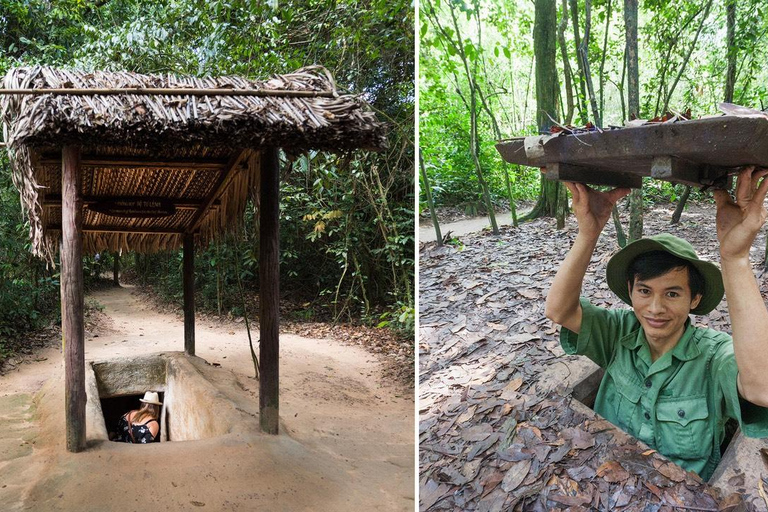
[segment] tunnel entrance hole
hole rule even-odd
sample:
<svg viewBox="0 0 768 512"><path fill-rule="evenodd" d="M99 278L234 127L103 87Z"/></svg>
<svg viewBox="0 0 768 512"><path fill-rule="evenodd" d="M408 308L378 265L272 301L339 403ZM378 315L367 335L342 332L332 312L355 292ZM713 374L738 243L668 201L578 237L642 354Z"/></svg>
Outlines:
<svg viewBox="0 0 768 512"><path fill-rule="evenodd" d="M108 433L117 432L117 425L120 418L128 411L140 409L143 404L140 400L145 395L141 394L131 394L133 395L116 396L104 398L100 398L100 402L106 428ZM164 417L161 416L158 420L160 427L160 432L163 432ZM165 403L164 396L165 392L158 392L160 402ZM156 441L160 441L160 435L158 435Z"/></svg>
<svg viewBox="0 0 768 512"><path fill-rule="evenodd" d="M573 386L571 396L576 400L594 411L594 407L599 387L605 372L603 368L599 368L588 375ZM720 453L722 457L728 448L737 436L741 435L737 421L729 418L725 426L725 437L720 446ZM718 473L717 468L714 474Z"/></svg>

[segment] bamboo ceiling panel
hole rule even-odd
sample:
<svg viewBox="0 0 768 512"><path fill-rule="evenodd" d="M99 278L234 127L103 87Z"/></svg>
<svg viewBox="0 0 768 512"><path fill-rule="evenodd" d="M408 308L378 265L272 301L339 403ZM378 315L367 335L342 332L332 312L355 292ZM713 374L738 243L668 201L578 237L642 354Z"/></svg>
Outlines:
<svg viewBox="0 0 768 512"><path fill-rule="evenodd" d="M549 179L638 188L645 177L698 186L724 186L731 174L744 165L768 166L768 119L764 116L721 116L702 119L650 124L642 126L570 135L519 138L500 142L495 146L506 162L545 168L543 173Z"/></svg>
<svg viewBox="0 0 768 512"><path fill-rule="evenodd" d="M142 75L124 72L87 72L40 67L11 69L1 86L10 94L0 95L0 117L14 181L30 224L33 253L53 260L61 224L61 150L66 145L80 147L81 191L83 198L84 249L89 251L126 249L147 252L180 247L185 234L195 234L201 243L239 227L247 201L257 193L260 178L259 149L277 146L294 155L311 149L341 151L361 148L379 150L386 147L385 127L358 96L338 93L333 79L324 68L317 66L262 81L233 77L204 78ZM150 204L155 206L154 217L146 218L153 213L139 209ZM140 205L133 209L123 207L129 203ZM114 209L116 204L123 208L117 216ZM46 89L55 89L50 93L38 93Z"/></svg>

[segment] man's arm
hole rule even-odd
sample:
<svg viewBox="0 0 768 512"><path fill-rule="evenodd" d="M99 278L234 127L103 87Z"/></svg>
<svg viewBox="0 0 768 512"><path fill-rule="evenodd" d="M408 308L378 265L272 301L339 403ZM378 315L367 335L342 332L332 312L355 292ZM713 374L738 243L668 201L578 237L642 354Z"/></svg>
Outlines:
<svg viewBox="0 0 768 512"><path fill-rule="evenodd" d="M557 272L547 296L545 313L547 318L573 332L577 333L581 330L582 310L579 300L583 279L600 234L611 215L611 211L616 202L629 193L629 189L615 189L609 192L597 192L580 183L564 183L573 196L572 208L577 219L579 230L573 245Z"/></svg>
<svg viewBox="0 0 768 512"><path fill-rule="evenodd" d="M768 174L768 170L749 167L741 171L737 179L735 203L726 190L715 190L717 206L717 233L720 245L722 271L727 303L732 325L734 353L739 372L737 379L738 391L742 398L757 405L768 407L768 312L761 296L749 259L749 252L754 239L766 220L766 210L763 204L768 190L768 179L759 180Z"/></svg>

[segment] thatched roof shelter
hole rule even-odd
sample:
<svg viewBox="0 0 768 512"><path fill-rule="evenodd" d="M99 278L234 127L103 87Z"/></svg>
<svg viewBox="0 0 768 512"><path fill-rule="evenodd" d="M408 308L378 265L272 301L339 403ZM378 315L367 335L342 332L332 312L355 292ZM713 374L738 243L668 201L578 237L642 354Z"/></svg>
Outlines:
<svg viewBox="0 0 768 512"><path fill-rule="evenodd" d="M385 146L384 126L357 96L339 94L331 75L322 67L308 68L260 82L235 77L203 78L142 75L122 72L87 72L35 67L10 70L0 91L0 117L14 181L30 224L33 252L52 261L57 245L61 256L62 325L64 334L67 449L74 452L85 449L85 386L82 252L124 249L145 252L183 247L184 350L187 355L195 355L194 316L194 247L226 231L237 229L249 196L257 203L259 212L260 336L260 423L265 433L278 434L279 410L279 148L293 155L310 149L344 151L360 148L377 150Z"/></svg>
<svg viewBox="0 0 768 512"><path fill-rule="evenodd" d="M4 90L35 89L37 94L0 94L0 116L15 183L21 194L24 211L30 220L34 253L52 260L61 227L61 148L66 145L80 146L82 173L84 251L89 252L124 249L146 252L180 247L183 233L196 232L203 243L227 229L236 228L249 194L258 184L258 149L277 146L293 154L310 149L325 150L380 149L386 145L384 127L357 96L338 93L334 80L323 67L314 67L260 81L234 77L204 78L144 75L126 72L89 72L39 67L11 69L3 81ZM130 217L130 207L153 207L156 217ZM120 215L108 215L104 211L116 211L113 201L121 201ZM154 89L168 90L169 94L146 94ZM63 89L55 94L42 94L49 89Z"/></svg>

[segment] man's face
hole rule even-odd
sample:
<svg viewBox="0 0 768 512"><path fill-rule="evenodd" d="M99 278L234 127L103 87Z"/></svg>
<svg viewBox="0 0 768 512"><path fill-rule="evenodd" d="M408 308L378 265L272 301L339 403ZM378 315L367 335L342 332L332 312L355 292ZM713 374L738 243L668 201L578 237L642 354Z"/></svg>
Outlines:
<svg viewBox="0 0 768 512"><path fill-rule="evenodd" d="M678 342L684 331L684 326L691 309L695 308L700 303L701 295L691 296L688 272L688 268L679 268L652 279L640 280L636 278L630 292L633 308L649 342L655 349L663 349L662 353L672 348Z"/></svg>

